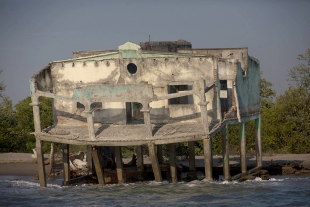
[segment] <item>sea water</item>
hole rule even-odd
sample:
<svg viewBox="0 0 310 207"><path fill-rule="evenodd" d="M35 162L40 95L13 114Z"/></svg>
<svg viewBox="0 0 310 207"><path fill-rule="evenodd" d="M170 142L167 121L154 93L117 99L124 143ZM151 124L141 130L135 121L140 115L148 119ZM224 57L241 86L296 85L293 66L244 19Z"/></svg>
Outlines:
<svg viewBox="0 0 310 207"><path fill-rule="evenodd" d="M230 206L248 206L252 207L257 206L310 206L310 176L274 176L270 180L266 181L256 178L255 180L242 182L212 181L197 180L190 182L186 182L170 183L166 181L159 183L153 181L141 183L107 185L100 187L85 184L73 186L61 186L61 180L48 181L47 188L39 187L39 183L30 177L24 177L0 176L0 206Z"/></svg>

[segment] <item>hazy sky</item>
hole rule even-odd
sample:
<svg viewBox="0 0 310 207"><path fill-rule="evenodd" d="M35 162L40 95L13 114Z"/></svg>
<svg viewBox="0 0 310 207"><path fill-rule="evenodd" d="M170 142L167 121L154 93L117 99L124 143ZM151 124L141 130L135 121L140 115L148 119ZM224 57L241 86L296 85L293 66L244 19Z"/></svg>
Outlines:
<svg viewBox="0 0 310 207"><path fill-rule="evenodd" d="M234 0L220 1L194 0L162 0L150 1L146 0L134 1L129 1L61 0L40 1L32 0L0 0L0 68L3 72L0 77L0 81L4 81L7 87L4 93L12 98L14 104L30 95L29 86L29 78L51 61L72 58L72 51L115 49L121 44L130 41L137 43L148 40L150 34L153 41L172 41L184 39L192 43L193 48L249 47L249 54L260 61L263 77L272 82L278 93L283 92L287 87L288 70L298 64L297 55L305 52L310 46L310 0L270 0L266 1Z"/></svg>

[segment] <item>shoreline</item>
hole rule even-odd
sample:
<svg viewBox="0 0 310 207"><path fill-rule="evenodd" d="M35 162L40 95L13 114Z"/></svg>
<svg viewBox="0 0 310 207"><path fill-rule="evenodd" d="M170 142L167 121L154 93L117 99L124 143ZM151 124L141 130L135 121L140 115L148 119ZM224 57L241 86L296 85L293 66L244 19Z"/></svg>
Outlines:
<svg viewBox="0 0 310 207"><path fill-rule="evenodd" d="M31 157L32 153L0 153L0 176L4 175L7 176L36 176L38 171L36 161ZM286 165L298 165L308 169L310 169L310 154L277 154L273 155L268 155L262 156L263 164L263 168L270 167L283 167ZM213 167L222 167L222 155L213 155ZM238 167L240 159L238 155L230 155L230 167ZM256 156L247 156L247 166L250 168L255 166L256 160ZM204 167L204 156L195 156L196 167ZM177 163L186 166L188 165L188 159L185 158L185 156L177 156ZM144 160L144 164L150 164L149 158L145 156ZM123 163L128 163L132 158L123 158ZM50 165L45 165L46 171L47 173L50 169ZM45 159L49 158L49 154L44 154ZM58 176L62 176L61 174Z"/></svg>

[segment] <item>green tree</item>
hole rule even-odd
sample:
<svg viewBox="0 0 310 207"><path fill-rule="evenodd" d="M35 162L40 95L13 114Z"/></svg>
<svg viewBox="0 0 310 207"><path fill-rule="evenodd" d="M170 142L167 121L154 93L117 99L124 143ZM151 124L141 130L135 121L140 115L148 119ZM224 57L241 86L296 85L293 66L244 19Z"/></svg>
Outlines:
<svg viewBox="0 0 310 207"><path fill-rule="evenodd" d="M289 70L290 79L289 80L294 82L297 87L305 89L308 93L309 95L310 93L310 47L306 52L305 54L299 54L297 59L301 61L301 63Z"/></svg>
<svg viewBox="0 0 310 207"><path fill-rule="evenodd" d="M2 80L0 83L0 97L3 97L2 91L3 92L6 86L4 84ZM0 70L0 76L1 74L1 73L4 71Z"/></svg>

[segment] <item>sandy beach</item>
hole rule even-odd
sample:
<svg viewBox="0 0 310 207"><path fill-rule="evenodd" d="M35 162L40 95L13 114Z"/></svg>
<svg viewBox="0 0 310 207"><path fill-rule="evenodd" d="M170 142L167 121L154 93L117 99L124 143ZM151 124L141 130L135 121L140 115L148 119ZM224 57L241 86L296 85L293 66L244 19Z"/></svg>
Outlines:
<svg viewBox="0 0 310 207"><path fill-rule="evenodd" d="M31 176L37 176L37 165L35 161L31 156L31 153L0 153L0 175L8 175ZM263 156L263 166L267 166L276 165L282 166L289 163L292 164L302 164L310 169L310 154L277 154L273 155ZM218 155L213 155L213 167L222 167L222 156ZM230 166L238 165L239 161L239 156L235 155L230 155ZM247 156L247 166L255 166L256 160L256 156ZM196 156L196 166L203 166L203 156ZM184 165L188 165L188 160L184 157L178 157L177 162ZM132 159L128 158L124 158L122 162L127 163ZM145 164L150 164L149 158L145 158L144 161ZM49 170L50 165L46 165L46 170ZM45 155L46 160L50 155Z"/></svg>

